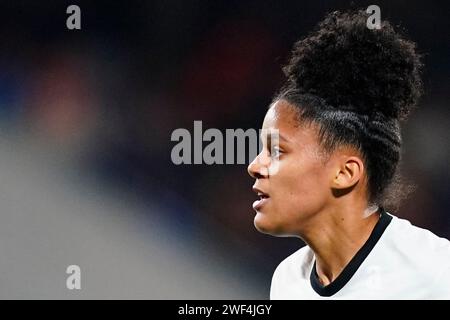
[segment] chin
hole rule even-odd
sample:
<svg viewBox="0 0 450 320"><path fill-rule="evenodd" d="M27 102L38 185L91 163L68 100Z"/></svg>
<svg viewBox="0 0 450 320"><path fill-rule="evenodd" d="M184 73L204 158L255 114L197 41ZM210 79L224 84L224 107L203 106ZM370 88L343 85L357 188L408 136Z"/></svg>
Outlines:
<svg viewBox="0 0 450 320"><path fill-rule="evenodd" d="M254 225L257 230L261 233L270 235L275 236L286 236L280 227L280 226L275 225L273 221L269 221L271 220L264 214L257 212L257 213L254 219Z"/></svg>

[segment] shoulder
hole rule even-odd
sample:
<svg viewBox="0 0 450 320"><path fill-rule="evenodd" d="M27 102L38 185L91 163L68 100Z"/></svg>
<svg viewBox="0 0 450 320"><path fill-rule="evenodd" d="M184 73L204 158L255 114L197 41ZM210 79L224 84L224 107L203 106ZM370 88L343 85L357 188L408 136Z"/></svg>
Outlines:
<svg viewBox="0 0 450 320"><path fill-rule="evenodd" d="M414 252L416 256L422 253L422 258L426 257L433 258L433 260L442 260L442 262L450 263L450 240L438 236L426 229L415 226L407 220L393 216L392 222L389 228L392 230L389 233L391 240L395 240L396 246L397 246L406 252Z"/></svg>
<svg viewBox="0 0 450 320"><path fill-rule="evenodd" d="M388 231L384 243L386 251L396 255L398 257L392 260L397 262L404 267L413 269L424 277L428 279L431 286L437 288L445 288L446 295L450 295L450 241L444 238L438 236L426 229L415 226L406 220L393 216L392 222L388 227Z"/></svg>

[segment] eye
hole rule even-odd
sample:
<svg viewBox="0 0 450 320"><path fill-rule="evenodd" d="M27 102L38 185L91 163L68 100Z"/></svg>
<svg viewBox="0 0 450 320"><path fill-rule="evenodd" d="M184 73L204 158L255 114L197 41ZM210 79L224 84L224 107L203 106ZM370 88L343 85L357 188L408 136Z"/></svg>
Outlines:
<svg viewBox="0 0 450 320"><path fill-rule="evenodd" d="M276 158L274 157L279 157L283 152L279 147L272 147L270 153L271 151L271 157Z"/></svg>

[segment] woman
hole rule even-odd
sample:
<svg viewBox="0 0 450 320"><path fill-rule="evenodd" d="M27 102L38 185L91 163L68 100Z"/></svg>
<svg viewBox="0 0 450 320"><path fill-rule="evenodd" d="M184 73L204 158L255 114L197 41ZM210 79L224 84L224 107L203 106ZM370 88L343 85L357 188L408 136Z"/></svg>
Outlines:
<svg viewBox="0 0 450 320"><path fill-rule="evenodd" d="M287 258L277 268L272 278L271 299L313 299L325 297L352 299L429 299L450 298L450 242L388 213L382 208L401 196L401 191L395 182L401 151L400 120L404 120L421 95L420 58L415 49L415 45L398 34L388 22L383 22L379 30L369 30L366 26L367 15L362 11L329 14L310 35L295 44L289 64L284 69L288 81L273 101L263 121L263 132L277 132L279 143L272 145L269 138L264 139L263 150L248 167L249 174L256 179L253 189L261 198L253 204L256 215L254 221L255 227L261 232L277 236L292 236L301 238L307 245Z"/></svg>

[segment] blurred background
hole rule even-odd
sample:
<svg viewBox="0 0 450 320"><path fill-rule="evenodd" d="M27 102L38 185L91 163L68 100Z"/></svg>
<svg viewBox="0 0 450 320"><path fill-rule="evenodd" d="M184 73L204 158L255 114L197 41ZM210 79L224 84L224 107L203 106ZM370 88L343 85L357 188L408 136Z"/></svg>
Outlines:
<svg viewBox="0 0 450 320"><path fill-rule="evenodd" d="M424 55L426 94L404 128L403 175L418 187L395 214L444 237L450 238L450 178L449 55L449 3L444 1L358 1L357 5L349 1L203 1L4 1L0 1L0 298L64 299L91 298L208 299L268 299L272 273L280 261L303 245L299 240L261 235L254 228L252 202L257 198L251 190L254 181L247 174L246 165L174 165L169 157L175 142L170 141L172 130L185 128L192 132L194 120L203 120L203 128L260 128L268 104L283 80L280 66L285 62L294 41L303 36L328 12L353 7L365 8L371 4L380 5L381 16L402 27ZM66 289L66 267L73 264L81 266L81 290ZM81 7L81 30L68 30L66 9L71 3Z"/></svg>

